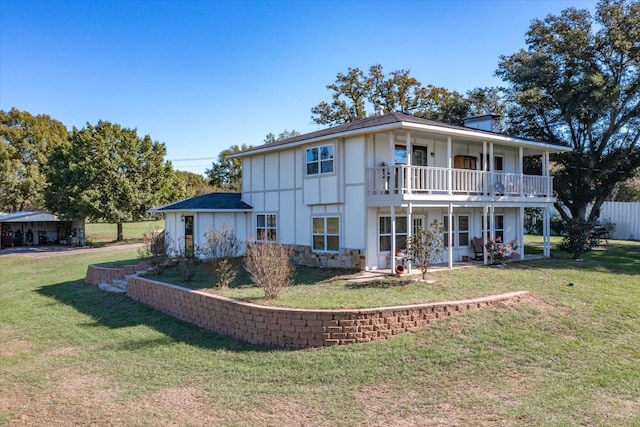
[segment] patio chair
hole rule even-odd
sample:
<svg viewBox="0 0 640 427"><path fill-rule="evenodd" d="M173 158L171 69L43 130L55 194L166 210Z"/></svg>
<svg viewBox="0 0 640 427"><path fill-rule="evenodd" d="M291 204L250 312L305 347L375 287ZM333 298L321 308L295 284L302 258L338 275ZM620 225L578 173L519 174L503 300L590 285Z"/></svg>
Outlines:
<svg viewBox="0 0 640 427"><path fill-rule="evenodd" d="M471 241L471 244L474 255L473 259L477 261L478 260L483 260L484 258L484 244L482 238L478 237L473 237Z"/></svg>

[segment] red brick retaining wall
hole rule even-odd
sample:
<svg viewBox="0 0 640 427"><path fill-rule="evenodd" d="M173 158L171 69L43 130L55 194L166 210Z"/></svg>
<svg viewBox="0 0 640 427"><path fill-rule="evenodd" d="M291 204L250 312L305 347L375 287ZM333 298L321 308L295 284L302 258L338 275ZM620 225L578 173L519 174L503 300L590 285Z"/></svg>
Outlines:
<svg viewBox="0 0 640 427"><path fill-rule="evenodd" d="M132 299L144 303L184 321L194 324L211 331L255 344L294 349L356 343L386 338L425 326L436 320L457 314L520 300L528 292L516 292L468 300L368 309L344 310L315 310L269 307L242 302L200 291L163 283L135 276L130 278L127 293Z"/></svg>

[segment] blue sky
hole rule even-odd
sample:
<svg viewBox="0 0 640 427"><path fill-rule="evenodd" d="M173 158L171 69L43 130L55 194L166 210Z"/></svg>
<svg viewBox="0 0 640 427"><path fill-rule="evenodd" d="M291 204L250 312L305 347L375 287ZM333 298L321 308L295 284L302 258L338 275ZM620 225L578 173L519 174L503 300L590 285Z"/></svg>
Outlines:
<svg viewBox="0 0 640 427"><path fill-rule="evenodd" d="M523 37L533 19L541 19L570 6L595 10L596 0L562 0L340 1L110 1L0 0L0 109L8 110L13 107L35 114L47 114L65 124L69 129L104 120L133 128L167 145L167 157L177 169L203 173L222 150L234 144L259 145L270 131L276 135L285 129L306 133L319 128L312 122L310 108L331 97L326 85L333 82L337 73L356 67L367 70L370 65L381 63L386 72L407 68L421 82L460 91L502 83L494 75L500 54L508 55L526 46Z"/></svg>

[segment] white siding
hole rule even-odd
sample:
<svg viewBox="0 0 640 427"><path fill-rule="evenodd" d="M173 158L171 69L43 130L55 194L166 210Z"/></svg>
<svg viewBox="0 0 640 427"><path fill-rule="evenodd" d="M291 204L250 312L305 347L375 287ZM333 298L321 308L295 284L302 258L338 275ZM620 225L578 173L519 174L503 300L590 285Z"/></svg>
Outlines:
<svg viewBox="0 0 640 427"><path fill-rule="evenodd" d="M264 182L265 180L264 188L267 190L277 190L279 185L279 175L281 170L280 165L278 153L274 153L265 155L265 167Z"/></svg>

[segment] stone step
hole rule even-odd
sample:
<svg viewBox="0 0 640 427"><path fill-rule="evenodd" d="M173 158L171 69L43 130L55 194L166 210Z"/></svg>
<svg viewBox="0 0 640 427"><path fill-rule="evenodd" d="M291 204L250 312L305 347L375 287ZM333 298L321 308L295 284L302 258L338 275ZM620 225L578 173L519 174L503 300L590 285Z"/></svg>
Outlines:
<svg viewBox="0 0 640 427"><path fill-rule="evenodd" d="M98 284L99 289L109 292L120 293L125 293L127 292L126 288L122 288L108 283L102 283Z"/></svg>

